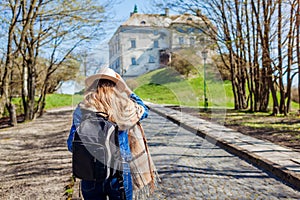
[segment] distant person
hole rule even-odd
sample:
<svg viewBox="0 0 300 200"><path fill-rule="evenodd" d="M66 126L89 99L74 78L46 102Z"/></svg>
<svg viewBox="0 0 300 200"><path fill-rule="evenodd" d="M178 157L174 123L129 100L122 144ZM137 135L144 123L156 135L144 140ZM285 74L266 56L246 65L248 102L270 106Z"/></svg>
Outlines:
<svg viewBox="0 0 300 200"><path fill-rule="evenodd" d="M115 200L122 199L121 188L122 187L118 180L122 180L124 188L126 200L145 198L149 192L153 192L155 188L157 176L156 170L150 155L143 129L139 121L147 117L149 110L138 96L132 92L125 82L118 73L109 68L104 68L99 73L88 77L85 81L86 89L83 101L78 105L73 114L73 122L67 142L68 148L72 153L72 142L76 131L80 125L82 118L82 110L85 109L92 111L107 113L108 119L118 125L119 141L121 156L124 162L122 168L123 172L122 177L110 177L104 181L100 182L93 181L81 180L81 189L83 197L87 200L91 199L96 200L106 200L107 198Z"/></svg>

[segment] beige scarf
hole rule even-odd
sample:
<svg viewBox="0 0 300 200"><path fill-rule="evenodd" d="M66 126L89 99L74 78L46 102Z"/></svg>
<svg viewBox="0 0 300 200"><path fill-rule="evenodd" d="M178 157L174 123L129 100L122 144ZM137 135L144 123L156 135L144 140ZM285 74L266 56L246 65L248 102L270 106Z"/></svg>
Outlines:
<svg viewBox="0 0 300 200"><path fill-rule="evenodd" d="M132 101L128 104L132 104L131 109L127 109L130 113L131 118L126 120L126 122L122 122L118 124L121 130L128 130L128 136L129 144L132 156L132 159L130 163L130 167L132 179L133 189L133 199L141 200L145 199L152 193L153 193L157 185L159 178L155 167L151 157L147 143L146 137L142 126L139 120L142 116L144 112L144 107Z"/></svg>
<svg viewBox="0 0 300 200"><path fill-rule="evenodd" d="M147 141L145 136L144 131L139 121L136 125L129 129L129 134L128 132L129 139L129 143L132 155L132 161L130 162L130 166L133 185L133 195L134 199L138 199L139 200L144 199L152 193L157 185L158 175L153 162L148 148Z"/></svg>

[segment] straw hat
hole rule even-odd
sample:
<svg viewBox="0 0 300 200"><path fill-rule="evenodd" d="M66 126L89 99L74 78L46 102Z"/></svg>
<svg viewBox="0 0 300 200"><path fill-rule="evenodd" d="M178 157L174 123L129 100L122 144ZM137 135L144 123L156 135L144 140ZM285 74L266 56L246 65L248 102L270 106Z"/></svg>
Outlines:
<svg viewBox="0 0 300 200"><path fill-rule="evenodd" d="M95 80L102 79L107 79L113 81L115 83L117 83L121 79L120 75L113 70L109 68L104 68L100 70L99 73L96 74L88 77L88 78L85 79L85 84L86 88L88 88L93 84Z"/></svg>

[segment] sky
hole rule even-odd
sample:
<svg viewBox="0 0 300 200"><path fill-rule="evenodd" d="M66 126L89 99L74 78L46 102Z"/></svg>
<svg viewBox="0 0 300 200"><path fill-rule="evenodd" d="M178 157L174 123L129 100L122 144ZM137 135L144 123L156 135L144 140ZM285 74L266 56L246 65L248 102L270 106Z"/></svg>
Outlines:
<svg viewBox="0 0 300 200"><path fill-rule="evenodd" d="M135 4L136 6L137 4L138 12L144 13L142 12L149 10L150 3L149 2L151 1L143 0L145 1L139 0L123 0L125 1L120 1L122 2L118 5L114 6L114 11L115 11L117 15L120 19L124 18L123 19L129 18L130 14L130 12L133 12Z"/></svg>

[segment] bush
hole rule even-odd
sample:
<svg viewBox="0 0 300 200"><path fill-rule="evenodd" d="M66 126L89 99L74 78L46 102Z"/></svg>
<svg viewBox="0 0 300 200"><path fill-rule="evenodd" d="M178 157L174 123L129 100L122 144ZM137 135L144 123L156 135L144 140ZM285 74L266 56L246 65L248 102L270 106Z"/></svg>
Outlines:
<svg viewBox="0 0 300 200"><path fill-rule="evenodd" d="M180 57L179 55L172 53L172 61L167 65L170 67L174 69L179 73L182 75L185 75L183 76L188 77L193 68L193 65L186 60Z"/></svg>

